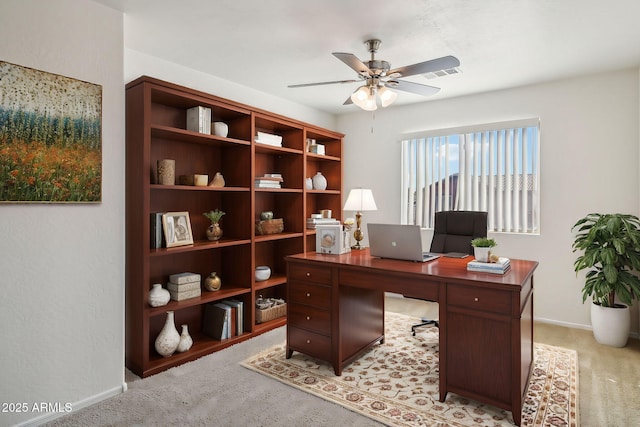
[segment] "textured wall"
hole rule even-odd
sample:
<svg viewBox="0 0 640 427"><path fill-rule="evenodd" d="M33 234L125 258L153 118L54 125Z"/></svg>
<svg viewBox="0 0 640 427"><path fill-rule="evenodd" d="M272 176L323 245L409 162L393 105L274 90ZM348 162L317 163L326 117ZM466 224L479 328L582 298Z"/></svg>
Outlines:
<svg viewBox="0 0 640 427"><path fill-rule="evenodd" d="M0 266L2 286L0 301L0 359L3 367L0 371L0 403L26 403L26 412L18 413L14 407L8 412L0 412L0 425L10 425L49 416L39 409L53 409L53 413L79 407L121 391L124 380L124 132L123 35L122 14L87 0L5 0L0 3L0 59L9 62L102 85L102 147L103 172L102 203L86 205L70 204L0 205Z"/></svg>

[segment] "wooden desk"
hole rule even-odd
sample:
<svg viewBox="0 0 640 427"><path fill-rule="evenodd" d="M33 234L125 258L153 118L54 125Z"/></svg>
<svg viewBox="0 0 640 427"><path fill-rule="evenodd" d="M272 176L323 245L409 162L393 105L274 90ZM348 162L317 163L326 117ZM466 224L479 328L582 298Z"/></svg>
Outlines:
<svg viewBox="0 0 640 427"><path fill-rule="evenodd" d="M332 363L336 375L370 346L384 340L384 292L395 292L406 296L437 301L439 305L439 379L440 401L444 401L449 391L511 411L516 423L520 425L522 403L533 358L533 274L538 262L511 259L511 269L504 275L468 272L465 264L473 258L459 259L443 257L429 263L417 263L371 257L367 249L342 255L319 254L311 252L286 257L288 281L287 358L298 351Z"/></svg>

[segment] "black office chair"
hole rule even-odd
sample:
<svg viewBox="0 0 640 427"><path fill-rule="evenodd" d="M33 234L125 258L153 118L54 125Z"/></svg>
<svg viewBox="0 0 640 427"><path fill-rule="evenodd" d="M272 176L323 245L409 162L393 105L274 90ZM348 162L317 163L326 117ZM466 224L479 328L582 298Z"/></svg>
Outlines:
<svg viewBox="0 0 640 427"><path fill-rule="evenodd" d="M442 211L435 213L434 229L434 233L430 249L430 252L441 253L445 254L453 252L473 254L473 248L470 241L476 238L487 236L487 212L475 211ZM433 324L439 328L438 320L423 319L421 323L412 326L412 333L415 337L416 328Z"/></svg>

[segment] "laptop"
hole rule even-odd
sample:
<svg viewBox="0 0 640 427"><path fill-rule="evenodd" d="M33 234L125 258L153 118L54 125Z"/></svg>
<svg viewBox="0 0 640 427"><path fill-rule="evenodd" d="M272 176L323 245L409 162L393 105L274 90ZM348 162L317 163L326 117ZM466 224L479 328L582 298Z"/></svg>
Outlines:
<svg viewBox="0 0 640 427"><path fill-rule="evenodd" d="M439 258L441 254L437 254L423 251L421 228L417 225L381 224L375 224L369 223L367 226L369 239L370 255L375 257L414 261L417 262L426 262Z"/></svg>

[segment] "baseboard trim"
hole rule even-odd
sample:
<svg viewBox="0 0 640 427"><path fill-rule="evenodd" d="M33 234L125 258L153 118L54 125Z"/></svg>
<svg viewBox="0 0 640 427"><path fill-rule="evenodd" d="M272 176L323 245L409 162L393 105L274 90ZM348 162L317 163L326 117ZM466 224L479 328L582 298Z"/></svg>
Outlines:
<svg viewBox="0 0 640 427"><path fill-rule="evenodd" d="M587 330L592 331L593 329L591 325L586 325L560 321L549 319L534 317L534 321L537 322L566 327L571 328ZM629 335L629 338L640 339L640 333L631 331Z"/></svg>
<svg viewBox="0 0 640 427"><path fill-rule="evenodd" d="M126 391L128 387L126 382L123 382L122 386L113 388L81 400L72 404L72 408L71 412L77 411L89 406L93 405L99 402L115 396ZM62 412L60 413L46 413L42 415L15 425L18 427L35 427L64 416L68 413Z"/></svg>

